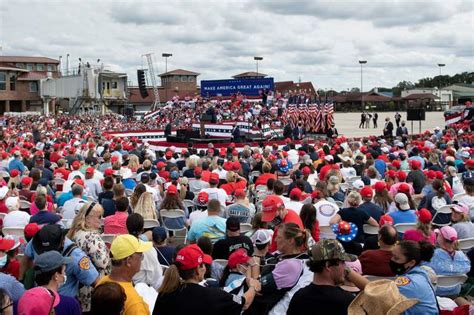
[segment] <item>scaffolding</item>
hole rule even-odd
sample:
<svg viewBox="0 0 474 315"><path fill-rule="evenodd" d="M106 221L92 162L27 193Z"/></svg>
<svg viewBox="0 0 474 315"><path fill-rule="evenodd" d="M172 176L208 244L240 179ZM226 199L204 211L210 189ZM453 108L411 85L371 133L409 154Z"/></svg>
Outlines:
<svg viewBox="0 0 474 315"><path fill-rule="evenodd" d="M150 77L150 82L153 88L154 98L154 100L151 106L150 111L154 111L158 109L160 102L158 87L154 69L153 58L152 53L147 53L147 54L142 55L146 57L148 66L148 73Z"/></svg>

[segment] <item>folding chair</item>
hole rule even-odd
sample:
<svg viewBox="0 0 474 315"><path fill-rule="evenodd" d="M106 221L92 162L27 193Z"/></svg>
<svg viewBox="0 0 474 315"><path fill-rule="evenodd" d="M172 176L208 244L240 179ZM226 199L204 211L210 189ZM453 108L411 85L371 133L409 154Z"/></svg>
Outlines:
<svg viewBox="0 0 474 315"><path fill-rule="evenodd" d="M363 226L363 230L365 234L372 235L378 235L379 227L373 226L368 224L364 224Z"/></svg>
<svg viewBox="0 0 474 315"><path fill-rule="evenodd" d="M320 226L320 239L336 239L336 235L335 234L332 230L331 226Z"/></svg>
<svg viewBox="0 0 474 315"><path fill-rule="evenodd" d="M0 220L2 220L3 222L3 220L6 215L6 213L0 213Z"/></svg>
<svg viewBox="0 0 474 315"><path fill-rule="evenodd" d="M187 228L183 222L183 227L176 227L170 226L170 221L168 220L174 220L172 222L176 222L174 219L182 218L185 223L186 221L186 217L184 211L180 209L174 209L168 210L163 208L160 212L160 216L162 225L167 231L170 236L170 232L173 232L173 236L169 238L175 247L177 244L183 244L186 242L187 232Z"/></svg>
<svg viewBox="0 0 474 315"><path fill-rule="evenodd" d="M150 219L145 219L144 222L144 229L151 229L155 227L159 227L160 225L159 221L158 220Z"/></svg>
<svg viewBox="0 0 474 315"><path fill-rule="evenodd" d="M126 197L131 197L133 193L133 190L131 189L125 189L125 193Z"/></svg>
<svg viewBox="0 0 474 315"><path fill-rule="evenodd" d="M341 210L344 206L344 203L340 201L335 201L335 203Z"/></svg>
<svg viewBox="0 0 474 315"><path fill-rule="evenodd" d="M370 275L364 275L365 278L370 281L383 280L381 279L395 280L395 277L386 277Z"/></svg>
<svg viewBox="0 0 474 315"><path fill-rule="evenodd" d="M435 219L438 215L439 214L451 214L452 211L451 208L454 205L452 204L448 204L450 205L445 205L440 207L436 212L432 219L432 222L430 222L436 226L445 226L450 225L450 222L449 222L442 224L436 224L434 223Z"/></svg>
<svg viewBox="0 0 474 315"><path fill-rule="evenodd" d="M416 229L416 224L414 223L398 223L400 224L395 224L394 226L398 233L402 233L402 234L406 232L407 230L411 230Z"/></svg>
<svg viewBox="0 0 474 315"><path fill-rule="evenodd" d="M0 171L0 175L3 179L8 178L10 178L10 174L8 172L4 171Z"/></svg>
<svg viewBox="0 0 474 315"><path fill-rule="evenodd" d="M455 194L452 199L453 202L458 202L464 197L468 194L465 193L458 193L460 194Z"/></svg>
<svg viewBox="0 0 474 315"><path fill-rule="evenodd" d="M228 264L228 260L224 259L214 259L213 261L218 264L225 268L227 265Z"/></svg>
<svg viewBox="0 0 474 315"><path fill-rule="evenodd" d="M437 275L437 288L447 288L452 287L457 285L461 285L468 279L467 275L461 274L457 274L459 275Z"/></svg>
<svg viewBox="0 0 474 315"><path fill-rule="evenodd" d="M474 247L474 238L468 238L466 239L462 239L458 240L458 243L459 249L465 252L467 252L472 248Z"/></svg>
<svg viewBox="0 0 474 315"><path fill-rule="evenodd" d="M247 223L240 223L240 232L241 234L246 233L252 230L252 228L251 224Z"/></svg>
<svg viewBox="0 0 474 315"><path fill-rule="evenodd" d="M193 200L185 199L183 201L183 205L188 209L188 213L190 213L195 210L195 204Z"/></svg>
<svg viewBox="0 0 474 315"><path fill-rule="evenodd" d="M3 227L2 229L2 233L5 235L11 235L11 236L24 238L24 227Z"/></svg>
<svg viewBox="0 0 474 315"><path fill-rule="evenodd" d="M31 204L32 203L25 200L21 200L20 198L20 209L30 209L31 205Z"/></svg>

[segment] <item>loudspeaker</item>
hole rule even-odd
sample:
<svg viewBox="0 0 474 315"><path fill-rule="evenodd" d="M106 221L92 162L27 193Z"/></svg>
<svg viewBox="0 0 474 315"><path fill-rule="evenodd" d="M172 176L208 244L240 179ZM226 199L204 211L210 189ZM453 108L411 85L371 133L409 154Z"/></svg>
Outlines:
<svg viewBox="0 0 474 315"><path fill-rule="evenodd" d="M142 97L142 98L146 98L148 96L148 92L146 86L145 71L143 70L137 70L137 77L139 88L140 93Z"/></svg>
<svg viewBox="0 0 474 315"><path fill-rule="evenodd" d="M407 111L407 121L416 121L425 120L425 109L412 109L408 108Z"/></svg>

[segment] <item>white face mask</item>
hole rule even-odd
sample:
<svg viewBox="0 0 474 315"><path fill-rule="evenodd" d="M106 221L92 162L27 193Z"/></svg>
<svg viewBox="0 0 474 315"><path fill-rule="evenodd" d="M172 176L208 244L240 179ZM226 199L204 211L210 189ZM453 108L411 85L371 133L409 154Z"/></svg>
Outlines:
<svg viewBox="0 0 474 315"><path fill-rule="evenodd" d="M63 276L64 277L63 280L64 281L60 283L59 286L60 287L64 286L64 285L67 281L67 276L65 272Z"/></svg>
<svg viewBox="0 0 474 315"><path fill-rule="evenodd" d="M0 258L0 268L3 268L7 263L7 255L4 255L4 256Z"/></svg>

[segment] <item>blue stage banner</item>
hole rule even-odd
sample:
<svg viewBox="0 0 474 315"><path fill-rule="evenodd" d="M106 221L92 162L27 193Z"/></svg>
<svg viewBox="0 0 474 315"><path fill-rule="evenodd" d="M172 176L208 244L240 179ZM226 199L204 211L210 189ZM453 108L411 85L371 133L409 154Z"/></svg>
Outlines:
<svg viewBox="0 0 474 315"><path fill-rule="evenodd" d="M274 90L274 82L273 78L264 78L260 79L241 79L219 80L201 80L201 96L205 97L222 96L230 96L235 93L239 92L245 95L250 96L258 96L260 90Z"/></svg>

